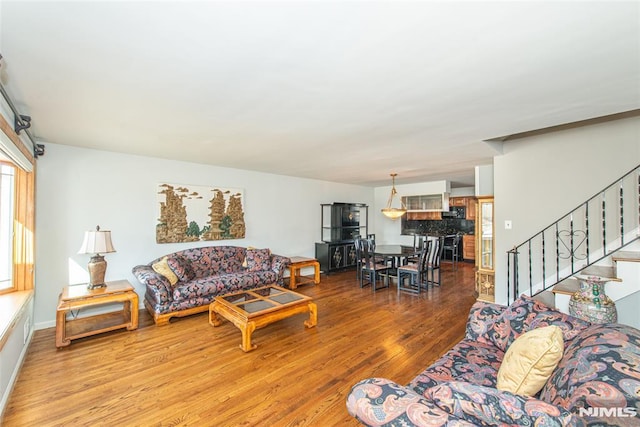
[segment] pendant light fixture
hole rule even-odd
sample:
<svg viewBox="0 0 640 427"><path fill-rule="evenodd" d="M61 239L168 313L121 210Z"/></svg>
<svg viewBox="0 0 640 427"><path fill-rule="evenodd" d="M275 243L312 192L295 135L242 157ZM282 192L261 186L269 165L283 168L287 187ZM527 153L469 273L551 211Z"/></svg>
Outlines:
<svg viewBox="0 0 640 427"><path fill-rule="evenodd" d="M401 208L396 208L392 207L393 200L397 193L395 186L395 177L398 175L395 173L391 173L392 181L392 189L388 201L386 208L381 210L382 214L391 219L395 220L399 218L406 213L406 209L404 205L401 200Z"/></svg>

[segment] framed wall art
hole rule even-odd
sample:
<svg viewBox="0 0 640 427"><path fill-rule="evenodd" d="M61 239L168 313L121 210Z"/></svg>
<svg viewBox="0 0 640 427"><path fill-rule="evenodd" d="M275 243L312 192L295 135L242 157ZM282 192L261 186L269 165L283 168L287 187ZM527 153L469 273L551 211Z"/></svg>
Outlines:
<svg viewBox="0 0 640 427"><path fill-rule="evenodd" d="M157 190L159 211L158 221L156 227L156 243L174 243L245 238L246 228L244 219L243 190L234 188L226 188L160 183Z"/></svg>

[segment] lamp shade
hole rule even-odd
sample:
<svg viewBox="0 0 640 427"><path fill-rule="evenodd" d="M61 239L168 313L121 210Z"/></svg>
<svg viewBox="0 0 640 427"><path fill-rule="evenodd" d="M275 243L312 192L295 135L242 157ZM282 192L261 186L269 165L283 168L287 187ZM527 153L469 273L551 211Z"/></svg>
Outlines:
<svg viewBox="0 0 640 427"><path fill-rule="evenodd" d="M95 231L86 231L84 235L84 239L81 247L78 252L78 254L91 254L110 253L115 252L111 239L111 231L104 230L100 230L99 226L97 226Z"/></svg>
<svg viewBox="0 0 640 427"><path fill-rule="evenodd" d="M384 215L389 218L394 220L399 218L406 213L406 210L397 208L386 208L381 210L383 215Z"/></svg>

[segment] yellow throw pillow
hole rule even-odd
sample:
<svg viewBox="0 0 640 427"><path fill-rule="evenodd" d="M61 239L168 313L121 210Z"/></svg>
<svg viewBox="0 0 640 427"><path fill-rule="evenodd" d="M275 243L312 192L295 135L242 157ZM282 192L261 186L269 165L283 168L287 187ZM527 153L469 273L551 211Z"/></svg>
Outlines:
<svg viewBox="0 0 640 427"><path fill-rule="evenodd" d="M564 343L561 329L556 326L547 326L531 330L520 336L510 345L505 354L497 376L497 389L522 395L533 396L540 391L551 375L561 359L564 351Z"/></svg>
<svg viewBox="0 0 640 427"><path fill-rule="evenodd" d="M178 282L178 279L174 272L171 270L168 264L168 259L166 256L156 263L152 264L153 270L167 278L172 286Z"/></svg>

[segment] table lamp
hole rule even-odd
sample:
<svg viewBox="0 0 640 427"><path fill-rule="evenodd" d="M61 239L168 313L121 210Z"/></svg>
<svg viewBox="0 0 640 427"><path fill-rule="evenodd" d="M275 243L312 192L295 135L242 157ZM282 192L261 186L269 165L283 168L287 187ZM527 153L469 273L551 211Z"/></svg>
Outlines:
<svg viewBox="0 0 640 427"><path fill-rule="evenodd" d="M111 239L111 231L100 230L100 226L96 226L96 231L86 231L84 235L84 240L78 254L93 254L88 264L88 269L90 276L90 281L88 285L88 289L107 287L104 281L107 263L101 253L110 253L115 252Z"/></svg>

